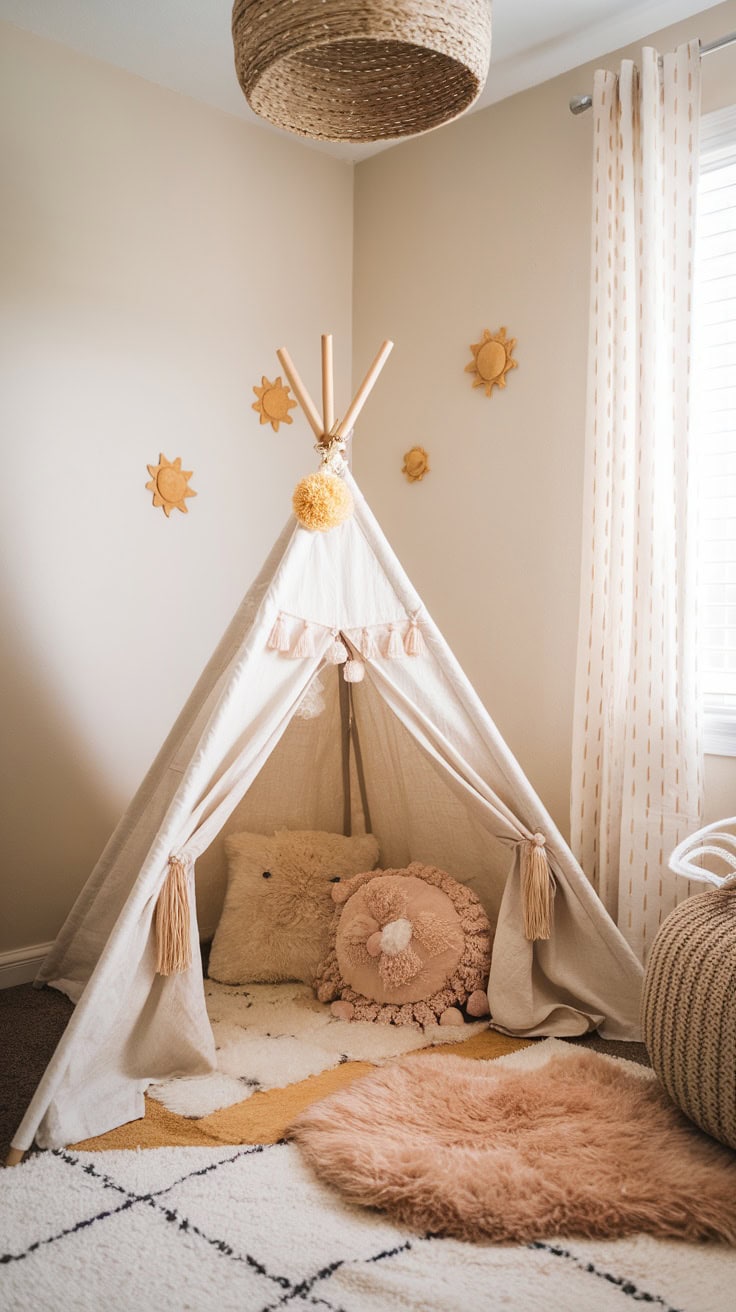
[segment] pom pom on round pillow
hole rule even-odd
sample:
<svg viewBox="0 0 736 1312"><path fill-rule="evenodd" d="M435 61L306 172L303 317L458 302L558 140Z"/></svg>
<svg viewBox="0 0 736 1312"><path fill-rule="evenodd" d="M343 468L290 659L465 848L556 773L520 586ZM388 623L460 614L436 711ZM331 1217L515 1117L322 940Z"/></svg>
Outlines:
<svg viewBox="0 0 736 1312"><path fill-rule="evenodd" d="M445 872L416 862L401 870L378 870L361 873L334 886L332 896L337 905L330 932L331 947L316 973L314 986L319 1000L332 1003L332 1012L341 1018L401 1025L464 1024L463 1008L472 1019L489 1015L487 989L493 929L476 895Z"/></svg>

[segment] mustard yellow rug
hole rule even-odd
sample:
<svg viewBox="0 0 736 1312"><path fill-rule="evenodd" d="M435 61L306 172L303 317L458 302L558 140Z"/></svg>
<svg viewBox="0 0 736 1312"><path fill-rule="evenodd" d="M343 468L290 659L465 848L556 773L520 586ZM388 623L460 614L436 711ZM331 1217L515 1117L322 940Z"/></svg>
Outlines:
<svg viewBox="0 0 736 1312"><path fill-rule="evenodd" d="M105 1134L73 1145L76 1149L88 1151L188 1146L201 1147L222 1144L273 1144L281 1139L287 1126L308 1106L375 1070L375 1066L366 1062L349 1062L287 1087L256 1093L241 1102L199 1119L185 1118L169 1111L152 1099L146 1098L146 1112L144 1118L123 1125ZM459 1043L419 1050L410 1059L420 1060L428 1055L453 1055L482 1060L490 1060L529 1046L532 1041L512 1038L489 1029Z"/></svg>

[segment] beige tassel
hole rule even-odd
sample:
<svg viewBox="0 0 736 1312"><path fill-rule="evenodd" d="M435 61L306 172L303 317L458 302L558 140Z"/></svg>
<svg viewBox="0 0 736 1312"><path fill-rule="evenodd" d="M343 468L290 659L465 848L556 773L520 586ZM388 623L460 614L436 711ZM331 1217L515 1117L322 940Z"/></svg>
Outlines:
<svg viewBox="0 0 736 1312"><path fill-rule="evenodd" d="M268 649L277 651L283 653L288 652L290 643L283 616L280 612L269 635L267 645Z"/></svg>
<svg viewBox="0 0 736 1312"><path fill-rule="evenodd" d="M297 658L303 658L315 655L314 637L309 623L305 622L302 631L291 653L292 657Z"/></svg>
<svg viewBox="0 0 736 1312"><path fill-rule="evenodd" d="M364 680L365 671L365 667L362 661L352 658L345 663L344 668L344 678L347 683L356 683Z"/></svg>
<svg viewBox="0 0 736 1312"><path fill-rule="evenodd" d="M374 635L370 629L364 627L362 631L361 646L361 653L365 659L375 659L381 656L380 649Z"/></svg>
<svg viewBox="0 0 736 1312"><path fill-rule="evenodd" d="M191 966L190 919L189 891L186 868L179 858L172 856L169 860L169 866L166 878L156 904L155 915L155 928L157 944L157 957L156 970L159 975L168 976L186 971Z"/></svg>
<svg viewBox="0 0 736 1312"><path fill-rule="evenodd" d="M521 879L522 909L525 937L530 941L549 940L551 931L551 904L553 892L553 883L547 856L544 834L536 833L531 840L524 840L521 845Z"/></svg>
<svg viewBox="0 0 736 1312"><path fill-rule="evenodd" d="M401 657L405 654L401 637L394 623L389 626L389 636L385 651L386 657L394 659Z"/></svg>
<svg viewBox="0 0 736 1312"><path fill-rule="evenodd" d="M425 650L425 644L423 636L420 630L416 619L412 619L404 640L404 647L407 654L411 656L418 656L424 654Z"/></svg>

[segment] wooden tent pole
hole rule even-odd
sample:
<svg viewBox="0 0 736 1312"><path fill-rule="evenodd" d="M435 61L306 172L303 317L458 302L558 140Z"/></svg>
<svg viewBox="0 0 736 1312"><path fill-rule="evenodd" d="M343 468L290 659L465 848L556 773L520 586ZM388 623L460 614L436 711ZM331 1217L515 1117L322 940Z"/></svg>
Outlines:
<svg viewBox="0 0 736 1312"><path fill-rule="evenodd" d="M343 832L347 837L352 835L352 813L350 764L352 721L351 715L350 686L343 677L343 665L335 666L339 682L339 701L341 725L341 755L343 799Z"/></svg>
<svg viewBox="0 0 736 1312"><path fill-rule="evenodd" d="M354 397L348 410L338 426L338 436L345 436L353 428L362 409L395 343L387 339L383 343L369 370Z"/></svg>
<svg viewBox="0 0 736 1312"><path fill-rule="evenodd" d="M330 434L334 421L334 395L333 372L333 339L331 334L326 334L321 337L322 351L322 387L323 409L323 434Z"/></svg>
<svg viewBox="0 0 736 1312"><path fill-rule="evenodd" d="M277 349L276 353L296 397L299 402L316 437L321 441L324 433L322 421L318 412L292 361L287 349L283 347Z"/></svg>
<svg viewBox="0 0 736 1312"><path fill-rule="evenodd" d="M24 1150L11 1147L7 1155L5 1162L5 1167L12 1167L21 1163L24 1156Z"/></svg>

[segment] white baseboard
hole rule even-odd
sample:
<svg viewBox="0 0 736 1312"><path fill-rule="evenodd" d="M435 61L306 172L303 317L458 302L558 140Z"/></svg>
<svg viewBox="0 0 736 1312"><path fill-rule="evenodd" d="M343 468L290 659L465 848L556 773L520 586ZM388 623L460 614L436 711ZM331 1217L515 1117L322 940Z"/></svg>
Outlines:
<svg viewBox="0 0 736 1312"><path fill-rule="evenodd" d="M54 944L44 943L0 953L0 989L11 987L33 981L43 961Z"/></svg>

